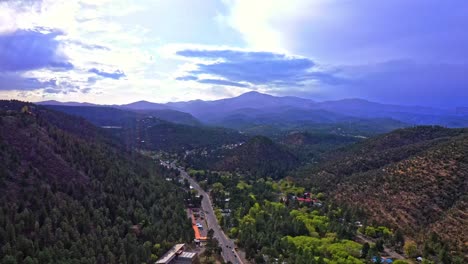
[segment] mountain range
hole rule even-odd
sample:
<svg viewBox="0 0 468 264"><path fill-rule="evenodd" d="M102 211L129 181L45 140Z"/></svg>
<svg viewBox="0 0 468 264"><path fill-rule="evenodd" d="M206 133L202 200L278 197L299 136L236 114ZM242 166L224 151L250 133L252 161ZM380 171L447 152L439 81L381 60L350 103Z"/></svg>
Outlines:
<svg viewBox="0 0 468 264"><path fill-rule="evenodd" d="M370 120L385 120L389 122L399 123L399 127L415 125L440 125L450 127L468 127L468 113L461 107L450 109L442 109L418 106L407 106L376 103L360 99L346 99L334 101L317 102L313 100L290 96L280 97L254 92L248 92L236 97L211 101L196 100L183 102L171 102L163 104L142 101L120 105L106 105L110 107L134 111L163 110L170 110L188 113L205 124L223 126L238 129L246 129L260 125L295 126L307 124L328 124L352 122L357 123ZM45 101L37 103L43 105L86 106L103 106L87 103Z"/></svg>

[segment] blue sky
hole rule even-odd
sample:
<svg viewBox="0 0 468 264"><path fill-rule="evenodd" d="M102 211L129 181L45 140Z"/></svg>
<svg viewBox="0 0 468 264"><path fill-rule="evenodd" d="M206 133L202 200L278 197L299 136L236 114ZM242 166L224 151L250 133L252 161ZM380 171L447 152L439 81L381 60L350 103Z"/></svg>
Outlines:
<svg viewBox="0 0 468 264"><path fill-rule="evenodd" d="M468 1L404 0L381 1L369 0L204 0L138 1L116 0L18 1L0 1L0 98L39 101L45 100L82 101L110 104L144 100L160 102L200 99L216 99L234 96L250 91L257 91L277 95L292 95L319 100L329 100L356 97L386 103L425 105L443 107L468 106L468 36L465 32L468 27Z"/></svg>

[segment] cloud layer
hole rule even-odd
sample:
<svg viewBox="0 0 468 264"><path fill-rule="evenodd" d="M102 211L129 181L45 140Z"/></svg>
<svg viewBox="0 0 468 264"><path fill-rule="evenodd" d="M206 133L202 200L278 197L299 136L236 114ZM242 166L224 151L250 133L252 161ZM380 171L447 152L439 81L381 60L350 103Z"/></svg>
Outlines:
<svg viewBox="0 0 468 264"><path fill-rule="evenodd" d="M237 95L252 90L280 95L297 95L318 100L357 97L383 102L445 106L466 105L468 101L468 36L465 32L468 25L468 2L463 0L444 1L432 0L356 1L326 0L220 0L193 2L184 0L161 1L143 0L136 2L124 0L69 0L65 1L40 0L36 1L0 1L0 98L15 98L36 101L47 99L74 101L92 101L105 104L126 103L143 99L161 102L172 100L213 99Z"/></svg>
<svg viewBox="0 0 468 264"><path fill-rule="evenodd" d="M73 68L73 66L59 49L59 42L56 38L63 33L55 31L48 33L44 33L28 30L18 30L11 33L0 35L0 71L24 71L45 68L53 68L59 70L68 70Z"/></svg>
<svg viewBox="0 0 468 264"><path fill-rule="evenodd" d="M193 58L204 61L195 64L196 69L188 72L190 77L182 77L177 80L196 80L201 83L207 83L234 86L242 87L257 86L302 86L309 82L338 82L339 78L328 72L319 69L311 59L271 52L244 51L238 50L218 50L186 49L175 52L178 55L187 58ZM219 79L206 79L201 76L210 76Z"/></svg>
<svg viewBox="0 0 468 264"><path fill-rule="evenodd" d="M258 49L286 50L292 53L313 57L327 63L373 63L404 58L414 60L454 62L467 61L468 35L463 33L468 26L468 2L463 0L444 1L430 0L404 0L382 1L368 0L352 1L330 0L272 0L267 2L260 0L226 1L230 11L223 18L231 27L237 30L250 45Z"/></svg>
<svg viewBox="0 0 468 264"><path fill-rule="evenodd" d="M56 38L63 34L58 31L44 32L29 30L18 30L0 35L0 90L9 90L30 91L44 88L44 92L53 91L60 94L60 86L57 82L56 78L51 77L41 78L36 77L30 74L34 70L46 70L63 72L74 69L74 67L67 57L62 52L60 48L60 43Z"/></svg>
<svg viewBox="0 0 468 264"><path fill-rule="evenodd" d="M110 78L116 80L120 79L121 78L125 77L125 75L123 71L117 70L113 72L108 72L101 70L95 69L97 68L93 68L87 71L106 78Z"/></svg>

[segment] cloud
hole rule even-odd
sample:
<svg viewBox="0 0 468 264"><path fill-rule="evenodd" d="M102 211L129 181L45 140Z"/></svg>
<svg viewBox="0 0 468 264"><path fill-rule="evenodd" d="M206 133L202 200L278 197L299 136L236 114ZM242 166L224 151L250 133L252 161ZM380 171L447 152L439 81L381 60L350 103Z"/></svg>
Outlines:
<svg viewBox="0 0 468 264"><path fill-rule="evenodd" d="M336 97L359 97L371 100L401 104L416 104L437 106L444 107L451 107L465 105L468 100L468 76L466 73L468 68L468 64L464 63L420 63L410 60L395 60L382 63L354 66L345 66L341 67L342 73L350 77L345 83L335 87L331 86L328 94L332 94Z"/></svg>
<svg viewBox="0 0 468 264"><path fill-rule="evenodd" d="M129 90L133 91L144 88L149 92L153 92L154 87L144 87L139 83L155 80L159 70L154 69L154 60L150 59L156 36L150 36L147 24L133 23L144 5L131 3L125 0L98 0L94 1L84 0L54 1L45 0L37 1L0 1L0 73L10 73L7 84L5 75L0 86L4 94L14 98L18 88L26 89L23 95L36 96L42 94L49 98L54 98L53 94L77 93L72 96L82 97L84 92L91 96L105 93L114 95L103 99L129 98L127 94L121 95ZM45 82L52 78L58 83L56 88L47 86Z"/></svg>
<svg viewBox="0 0 468 264"><path fill-rule="evenodd" d="M41 74L33 74L33 72L0 72L0 91L2 91L41 92L47 94L60 94L79 93L77 92L86 93L90 91L89 87L81 88L80 85L86 85L86 82L79 82L72 78L59 76L55 77L48 77L50 74L39 75Z"/></svg>
<svg viewBox="0 0 468 264"><path fill-rule="evenodd" d="M81 47L88 50L97 50L110 51L110 48L107 47L102 45L96 44L90 44L77 40L71 40L67 41L64 41L68 44L73 44Z"/></svg>
<svg viewBox="0 0 468 264"><path fill-rule="evenodd" d="M107 78L109 78L117 80L126 76L125 73L119 70L117 70L113 72L106 72L101 70L95 69L97 68L92 68L87 72L94 73L97 75Z"/></svg>
<svg viewBox="0 0 468 264"><path fill-rule="evenodd" d="M210 99L238 95L250 89L274 94L307 96L317 99L337 99L347 97L358 97L384 102L420 104L466 104L468 81L463 75L466 71L468 36L465 32L468 25L468 2L461 0L446 1L428 0L400 0L386 1L362 0L353 2L336 0L228 0L191 3L183 0L130 2L126 0L79 0L57 1L46 0L0 1L0 95L5 98L15 98L18 91L31 97L44 95L49 99L62 99L111 103L145 99L165 101L175 97L179 100ZM153 23L156 16L159 23ZM178 31L173 28L185 28Z"/></svg>
<svg viewBox="0 0 468 264"><path fill-rule="evenodd" d="M64 82L63 82L58 85L54 87L51 87L43 89L42 92L46 94L64 94L75 93L79 92L86 93L90 91L86 89L81 89L76 85L70 83Z"/></svg>
<svg viewBox="0 0 468 264"><path fill-rule="evenodd" d="M250 87L250 86L245 84L234 82L229 81L225 80L215 79L202 79L198 80L199 83L212 84L223 85L239 87L245 87L243 88Z"/></svg>
<svg viewBox="0 0 468 264"><path fill-rule="evenodd" d="M444 1L430 0L398 0L386 1L364 0L350 2L337 0L273 0L269 1L257 0L224 1L228 10L223 20L242 35L250 48L266 50L286 50L292 53L315 58L324 63L373 63L404 58L408 59L429 61L462 62L468 60L468 35L464 33L468 25L468 2L463 0Z"/></svg>
<svg viewBox="0 0 468 264"><path fill-rule="evenodd" d="M62 91L59 89L49 88L47 88L43 90L44 93L53 94L60 94Z"/></svg>
<svg viewBox="0 0 468 264"><path fill-rule="evenodd" d="M182 76L175 78L176 80L183 81L189 81L198 80L198 77L194 76L193 76L187 75L189 76Z"/></svg>
<svg viewBox="0 0 468 264"><path fill-rule="evenodd" d="M256 85L283 86L302 86L307 82L315 81L334 82L339 82L339 78L328 72L322 70L309 58L294 56L270 52L265 52L234 50L201 50L188 49L175 52L181 57L201 60L204 62L196 63L196 69L188 72L188 74L195 75L201 80L206 79L210 81L198 82L205 83L212 83L242 87L250 86L246 84L240 84L240 82ZM216 78L200 78L200 76L212 76Z"/></svg>
<svg viewBox="0 0 468 264"><path fill-rule="evenodd" d="M0 72L0 90L8 91L9 90L14 90L27 91L39 89L46 87L56 87L57 84L55 79L46 80L44 81L37 78L30 77L26 77L21 74L14 72Z"/></svg>
<svg viewBox="0 0 468 264"><path fill-rule="evenodd" d="M44 33L36 31L26 30L18 30L13 32L0 35L0 71L23 71L46 68L52 68L58 70L68 70L73 69L73 65L68 60L65 55L61 53L59 43L56 38L62 34L61 32L55 31L48 33Z"/></svg>
<svg viewBox="0 0 468 264"><path fill-rule="evenodd" d="M243 61L262 60L266 61L286 59L286 55L282 54L278 54L270 52L256 51L246 51L231 49L216 50L198 49L186 49L184 50L180 50L176 52L177 55L185 57L199 58L210 59L223 59L231 61L236 61L238 62Z"/></svg>

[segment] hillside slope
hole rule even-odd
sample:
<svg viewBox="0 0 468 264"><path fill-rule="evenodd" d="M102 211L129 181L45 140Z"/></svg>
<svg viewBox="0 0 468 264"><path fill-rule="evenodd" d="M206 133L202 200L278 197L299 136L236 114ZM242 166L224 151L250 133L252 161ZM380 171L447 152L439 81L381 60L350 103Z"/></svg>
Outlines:
<svg viewBox="0 0 468 264"><path fill-rule="evenodd" d="M200 125L201 123L190 114L174 110L162 109L164 110L133 110L121 108L102 106L76 106L54 105L45 105L45 107L71 115L79 116L86 119L97 126L125 126L134 123L136 120L145 118L149 116L159 118L159 119L178 124L193 125Z"/></svg>
<svg viewBox="0 0 468 264"><path fill-rule="evenodd" d="M2 263L139 263L151 261L151 253L157 256L162 253L151 248L159 242L163 251L177 241L192 241L191 224L187 219L183 203L183 194L177 191L176 187L164 180L169 174L150 160L108 144L99 137L100 131L82 119L16 101L0 101L0 167L0 240L2 244L0 256ZM75 130L72 124L81 122L82 130ZM19 106L24 111L17 111Z"/></svg>
<svg viewBox="0 0 468 264"><path fill-rule="evenodd" d="M298 157L304 162L313 162L318 159L323 154L333 150L362 140L362 138L354 136L346 136L334 134L326 133L316 133L302 132L296 131L298 132L293 132L281 138L279 142L293 153Z"/></svg>
<svg viewBox="0 0 468 264"><path fill-rule="evenodd" d="M260 136L256 136L248 141L244 144L228 152L224 158L216 166L218 169L231 171L236 170L241 170L257 177L268 177L277 178L282 176L287 171L291 169L298 164L298 159L291 153L272 141L268 138Z"/></svg>
<svg viewBox="0 0 468 264"><path fill-rule="evenodd" d="M130 126L126 126L120 129L111 129L110 132L124 143L127 147L132 148L136 147L141 149L150 150L159 150L179 152L184 152L196 148L219 146L225 144L237 143L246 140L245 136L234 130L214 127L194 126L184 125L163 121L157 118L152 117L148 117L143 119L139 119L136 123Z"/></svg>
<svg viewBox="0 0 468 264"><path fill-rule="evenodd" d="M246 137L234 130L222 128L202 126L200 122L192 116L188 114L173 110L140 110L136 112L110 107L92 107L52 106L46 106L47 108L84 118L95 125L106 128L107 135L111 135L129 149L137 148L149 150L182 151L182 152L188 149L234 143L244 140Z"/></svg>
<svg viewBox="0 0 468 264"><path fill-rule="evenodd" d="M420 240L433 231L457 248L466 247L467 240L468 212L466 206L468 187L468 131L464 129L448 129L440 127L417 127L397 131L359 143L328 155L321 164L299 172L310 185L318 187L326 191L338 202L363 209L367 213L371 220L404 230L409 235Z"/></svg>

